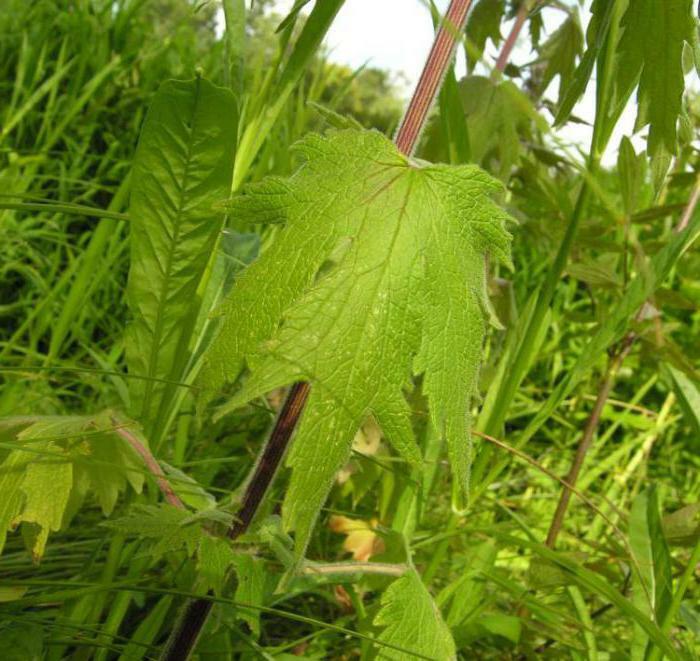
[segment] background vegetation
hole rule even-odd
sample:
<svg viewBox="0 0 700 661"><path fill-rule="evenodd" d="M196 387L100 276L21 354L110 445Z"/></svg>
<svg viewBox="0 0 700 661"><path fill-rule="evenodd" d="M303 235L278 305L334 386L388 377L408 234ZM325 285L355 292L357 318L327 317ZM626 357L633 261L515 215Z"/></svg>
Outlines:
<svg viewBox="0 0 700 661"><path fill-rule="evenodd" d="M695 94L671 89L684 76L696 80L696 27L687 2L672 0L683 20L632 38L649 50L640 83L641 129L652 120L647 154L623 137L614 167L599 165L621 102L639 82L641 73L615 78L616 96L605 96L605 21L633 28L620 0L589 3L478 1L464 38L470 75L459 81L450 73L416 156L430 161L478 163L507 187L501 201L515 220L512 271L492 265L488 286L502 329L492 329L483 353L469 509L455 511L443 447L429 423L419 381L410 394L416 432L427 460L420 474L408 470L369 422L355 438L353 459L338 477L306 554L313 560L403 563L409 555L435 599L463 658L658 658L662 651L696 659L700 650L697 566L700 561L700 256L693 242L700 172L696 138L700 115ZM299 162L289 146L303 136L350 118L391 136L404 104L390 74L369 67L355 72L330 62L318 44L326 28L301 14L278 17L267 3L257 2L247 11L245 25L216 36L218 4L168 0L5 0L0 9L0 362L0 536L19 522L8 518L11 481L28 470L45 505L57 499L68 441L80 447L85 486L43 530L25 507L20 531L9 532L0 561L0 656L4 659L156 658L184 596L209 587L186 541L172 535L181 521L155 506L161 495L151 471L109 444L135 405L126 356L130 172L145 112L162 81L203 76L238 93L238 156L243 182L292 173ZM281 473L267 501L255 553L241 555L196 651L201 658L372 658L381 598L393 577L368 574L285 577L285 539L273 525L287 477ZM194 510L235 502L283 396L282 392L218 418L194 396L192 362L177 377L186 385L146 437L178 497ZM275 228L240 230L226 229L218 248L216 289L205 301L211 306L274 236ZM504 52L504 39L519 11L527 22L519 38L532 49L527 62L508 61L502 73L483 52ZM590 154L558 142L550 128L556 122L595 123ZM599 105L596 119L570 114L594 66ZM577 487L564 519L552 525L564 478ZM569 472L583 438L585 455L580 475ZM558 17L556 31L545 31L543 15ZM668 84L647 79L654 65ZM245 30L245 46L231 38Z"/></svg>

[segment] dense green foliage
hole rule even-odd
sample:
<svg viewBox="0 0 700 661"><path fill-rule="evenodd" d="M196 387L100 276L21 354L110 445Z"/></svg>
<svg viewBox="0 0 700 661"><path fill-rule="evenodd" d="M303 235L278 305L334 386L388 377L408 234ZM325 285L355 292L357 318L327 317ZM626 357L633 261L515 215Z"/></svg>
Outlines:
<svg viewBox="0 0 700 661"><path fill-rule="evenodd" d="M415 157L402 156L389 140L403 105L388 73L367 67L355 72L327 61L322 42L343 1L303 2L285 19L269 2L160 0L5 0L0 11L0 657L4 659L157 659L187 595L217 600L195 653L200 658L450 658L695 659L700 653L700 305L698 109L690 79L697 81L697 25L690 0L506 1L475 1L464 36L468 76L449 71ZM286 459L250 528L228 540L249 475L290 384L309 381L310 397ZM636 104L635 133L646 136L646 152L627 136L610 145L627 104ZM581 156L552 127L587 125L591 148ZM503 51L516 16L524 18L519 51ZM595 116L578 117L582 95L595 100ZM500 51L507 58L502 71L492 65Z"/></svg>

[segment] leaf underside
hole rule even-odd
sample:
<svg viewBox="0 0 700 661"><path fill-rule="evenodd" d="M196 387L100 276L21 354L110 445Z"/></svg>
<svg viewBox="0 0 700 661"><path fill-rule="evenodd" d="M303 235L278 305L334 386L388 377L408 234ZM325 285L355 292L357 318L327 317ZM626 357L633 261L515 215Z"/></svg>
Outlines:
<svg viewBox="0 0 700 661"><path fill-rule="evenodd" d="M508 265L510 238L504 227L508 217L489 197L500 190L500 184L476 166L416 165L403 156L389 140L377 132L347 130L306 137L296 148L307 158L304 166L288 179L271 178L253 186L233 202L232 214L242 221L284 221L276 240L239 280L222 310L222 330L209 352L200 379L209 393L236 379L245 363L251 371L237 395L221 411L226 412L278 387L300 380L311 382L311 394L288 460L293 470L283 509L284 525L296 531L298 552L302 553L335 474L348 458L354 433L369 416L374 417L395 449L410 463L420 461L403 392L414 375L424 374L423 387L429 399L433 424L444 434L455 478L463 491L467 488L469 465L469 410L476 383L489 304L487 296L484 259L487 252Z"/></svg>
<svg viewBox="0 0 700 661"><path fill-rule="evenodd" d="M133 318L126 335L126 354L130 373L140 378L130 380L132 415L142 423L148 439L154 437L177 387L174 383L183 380L191 350L190 343L202 300L198 288L221 229L223 213L215 207L229 194L236 140L235 99L230 90L217 87L201 78L191 81L167 81L157 92L144 125L134 163L130 209L131 227L131 267L127 292L128 302Z"/></svg>

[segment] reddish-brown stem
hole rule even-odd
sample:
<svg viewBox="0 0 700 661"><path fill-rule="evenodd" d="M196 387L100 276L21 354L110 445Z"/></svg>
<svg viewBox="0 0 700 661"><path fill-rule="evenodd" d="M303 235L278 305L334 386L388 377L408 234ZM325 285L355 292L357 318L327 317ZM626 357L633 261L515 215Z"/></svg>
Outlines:
<svg viewBox="0 0 700 661"><path fill-rule="evenodd" d="M285 401L272 431L255 467L244 494L237 518L229 532L229 537L234 540L247 530L264 496L268 489L285 453L295 427L300 417L307 400L310 388L309 384L305 382L298 382L292 386Z"/></svg>
<svg viewBox="0 0 700 661"><path fill-rule="evenodd" d="M524 0L520 7L515 20L510 32L507 37L499 54L495 67L496 70L502 73L509 62L511 54L526 20L530 10L529 7L530 1Z"/></svg>
<svg viewBox="0 0 700 661"><path fill-rule="evenodd" d="M181 509L185 509L184 505L171 486L157 461L146 446L134 435L122 426L118 426L119 422L115 421L115 432L130 444L134 451L142 458L147 469L154 477L159 488L163 494L165 500L175 507Z"/></svg>
<svg viewBox="0 0 700 661"><path fill-rule="evenodd" d="M565 479L566 485L561 492L559 501L549 529L545 544L553 549L561 529L571 497L572 489L576 484L586 456L590 448L604 408L607 401L617 373L624 360L630 351L635 338L634 333L628 333L619 351L610 361L608 368L601 382L593 409L586 423L583 434L568 474Z"/></svg>
<svg viewBox="0 0 700 661"><path fill-rule="evenodd" d="M412 97L394 139L395 144L401 152L409 156L413 153L445 74L451 61L458 40L466 21L467 14L472 0L452 0L439 29Z"/></svg>

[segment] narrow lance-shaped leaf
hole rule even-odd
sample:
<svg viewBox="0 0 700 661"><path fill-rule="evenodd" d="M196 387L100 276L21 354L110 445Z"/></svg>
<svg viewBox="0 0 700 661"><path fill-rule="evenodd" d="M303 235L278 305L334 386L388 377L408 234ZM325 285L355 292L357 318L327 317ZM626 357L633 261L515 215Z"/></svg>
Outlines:
<svg viewBox="0 0 700 661"><path fill-rule="evenodd" d="M130 211L131 225L131 265L127 295L133 319L127 333L126 348L129 372L144 379L130 379L133 414L144 426L147 436L151 439L155 427L177 386L162 381L182 381L190 355L190 340L200 307L198 288L217 240L223 215L215 206L228 196L231 182L236 136L236 107L233 93L199 78L192 81L170 81L163 84L155 97L145 122L134 163Z"/></svg>
<svg viewBox="0 0 700 661"><path fill-rule="evenodd" d="M590 19L586 34L587 47L575 70L566 85L561 84L558 104L559 106L555 120L555 125L561 125L568 120L575 105L583 95L587 87L596 62L600 55L608 36L611 21L614 17L615 3L607 0L593 0L590 10Z"/></svg>
<svg viewBox="0 0 700 661"><path fill-rule="evenodd" d="M632 602L639 609L660 626L671 601L672 591L671 564L669 551L662 526L656 489L652 486L650 489L640 494L633 503L630 515L629 534L630 547L633 554L639 571L633 574ZM649 637L640 625L636 624L632 643L631 656L634 660L643 660L646 656Z"/></svg>
<svg viewBox="0 0 700 661"><path fill-rule="evenodd" d="M402 155L390 141L378 133L349 130L331 133L327 139L311 134L297 146L308 162L289 180L272 179L251 188L234 203L234 215L287 221L276 242L241 276L223 310L223 330L209 352L202 376L203 385L214 390L237 377L245 358L252 372L242 391L225 407L227 411L275 388L301 379L311 383L311 395L289 458L293 471L283 510L285 524L297 532L298 552L302 551L337 470L347 461L355 432L370 415L375 418L394 447L410 462L419 462L403 390L414 373L424 373L424 389L429 398L434 425L446 436L451 463L459 489L466 491L469 465L469 408L475 387L488 308L484 261L486 252L505 262L509 262L509 237L503 226L507 217L489 198L501 186L476 166L417 165Z"/></svg>

